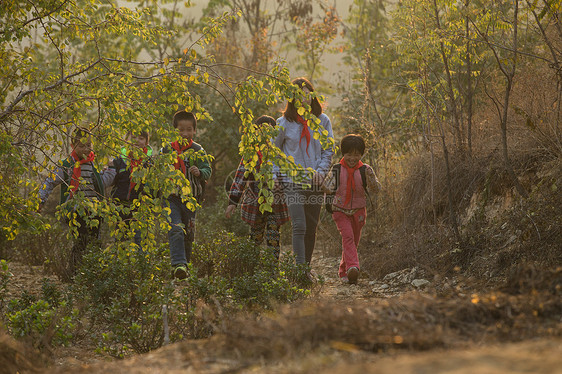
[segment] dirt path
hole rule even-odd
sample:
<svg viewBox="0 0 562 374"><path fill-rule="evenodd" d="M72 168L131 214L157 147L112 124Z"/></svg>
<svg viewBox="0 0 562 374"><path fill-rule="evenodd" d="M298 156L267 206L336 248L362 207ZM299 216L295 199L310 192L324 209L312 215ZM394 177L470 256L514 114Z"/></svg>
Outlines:
<svg viewBox="0 0 562 374"><path fill-rule="evenodd" d="M137 355L124 360L106 362L107 358L93 354L90 347L80 347L60 348L55 351L55 366L43 372L102 373L110 372L131 373L333 373L361 374L366 373L403 373L407 374L444 373L466 374L479 373L499 374L520 373L562 373L562 339L543 338L515 343L494 344L459 341L448 342L449 349L435 348L419 352L408 349L387 349L369 352L343 340L334 339L318 344L303 342L297 330L292 333L290 329L306 328L306 318L312 317L315 323L323 320L330 321L321 313L331 306L336 314L338 309L345 309L359 316L362 311L357 304L374 306L368 313L376 313L382 299L402 301L404 293L411 295L427 285L417 287L411 284L415 280L425 280L420 272L415 269L409 269L388 275L382 280L369 279L363 273L357 285L342 284L337 276L339 258L327 255L321 248L315 254L313 269L323 281L315 290L312 297L307 302L310 307L309 311L298 310L299 306L288 305L275 316L269 316L270 322L279 320L277 325L258 318L250 321L239 330L256 330L255 338L251 335L235 337L218 334L209 339L194 341L184 341L166 346L143 355ZM26 289L40 291L43 275L41 267L31 267L13 264L12 294L17 294ZM407 301L399 306L398 313L411 313ZM423 334L428 328L420 325L416 330ZM304 325L291 325L304 318ZM264 347L260 345L280 345L280 349L270 346ZM265 352L263 357L251 352ZM382 325L389 322L375 319ZM295 313L302 315L291 320ZM341 320L345 324L350 320Z"/></svg>
<svg viewBox="0 0 562 374"><path fill-rule="evenodd" d="M386 275L383 279L370 279L368 274L361 273L357 284L351 285L341 282L337 274L340 261L340 257L332 256L320 245L320 248L315 251L312 263L313 271L318 274L318 278L323 280L317 289L315 289L314 296L318 298L340 301L351 300L367 300L375 298L385 298L394 297L412 290L422 290L431 285L430 281L424 278L424 274L418 269L407 269ZM414 286L412 283L419 284L419 287Z"/></svg>

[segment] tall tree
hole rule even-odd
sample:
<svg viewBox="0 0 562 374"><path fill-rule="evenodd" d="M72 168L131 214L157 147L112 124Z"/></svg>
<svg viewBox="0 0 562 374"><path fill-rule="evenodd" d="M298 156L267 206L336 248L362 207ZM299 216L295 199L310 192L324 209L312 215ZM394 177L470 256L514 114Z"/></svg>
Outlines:
<svg viewBox="0 0 562 374"><path fill-rule="evenodd" d="M213 119L209 111L194 90L203 85L217 88L230 81L227 76L215 73L212 57L204 54L205 48L235 15L228 13L207 21L195 42L185 42L182 47L159 49L172 36L186 35L171 21L156 26L150 23L150 8L136 9L118 6L112 2L96 0L82 0L71 2L64 0L40 0L33 2L15 0L0 4L0 50L3 62L0 72L0 128L1 192L0 213L3 218L1 226L4 236L12 239L33 218L38 202L35 192L58 160L68 154L68 140L76 126L86 127L93 137L97 163L101 168L124 147L129 147L125 134L149 129L162 146L176 139L177 135L170 124L171 115L179 108L197 113L203 127ZM136 223L146 239L154 243L154 231L167 224L161 219L162 205L161 196L179 192L188 204L195 204L189 184L178 173L167 166L173 162L172 154L156 157L154 167L133 172L133 180L161 193L146 201L136 214ZM254 91L258 97L269 98L268 106L295 93L286 70L276 67L266 74L269 83L251 78L235 83L234 92L240 87ZM244 101L234 103L223 97L223 110L238 112L239 125L246 137L245 142L253 143L259 134L252 125L252 116ZM110 223L112 236L122 235L122 223L115 219L119 207L107 200L102 200L88 208ZM29 184L33 187L27 195L21 187ZM47 223L32 226L47 228ZM150 47L153 53L145 53Z"/></svg>

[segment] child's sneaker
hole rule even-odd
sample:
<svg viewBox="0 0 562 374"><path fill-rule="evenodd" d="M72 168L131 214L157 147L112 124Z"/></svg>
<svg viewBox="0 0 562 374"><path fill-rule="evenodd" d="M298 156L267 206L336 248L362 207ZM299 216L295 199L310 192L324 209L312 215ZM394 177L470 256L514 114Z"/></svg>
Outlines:
<svg viewBox="0 0 562 374"><path fill-rule="evenodd" d="M187 278L187 267L184 265L180 264L175 266L173 272L173 276L174 278L182 280Z"/></svg>
<svg viewBox="0 0 562 374"><path fill-rule="evenodd" d="M347 276L344 276L340 278L340 281L344 284L348 284L349 282L349 280Z"/></svg>
<svg viewBox="0 0 562 374"><path fill-rule="evenodd" d="M359 269L356 267L352 267L347 270L347 275L349 282L349 284L357 284L357 281L359 273Z"/></svg>

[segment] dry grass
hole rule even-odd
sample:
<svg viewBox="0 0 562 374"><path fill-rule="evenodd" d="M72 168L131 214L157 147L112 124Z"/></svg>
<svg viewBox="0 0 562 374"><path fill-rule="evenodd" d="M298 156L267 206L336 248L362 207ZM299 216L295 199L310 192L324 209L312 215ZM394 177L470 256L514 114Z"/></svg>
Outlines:
<svg viewBox="0 0 562 374"><path fill-rule="evenodd" d="M384 184L385 189L379 197L377 212L368 220L360 246L363 267L372 277L379 278L391 272L415 266L422 267L430 274L446 275L459 266L465 274L479 277L487 282L501 282L512 268L525 263L532 263L538 266L562 265L562 255L560 251L562 218L562 134L556 115L557 86L549 69L524 66L514 87L509 113L508 140L510 161L520 182L530 195L529 199L521 199L513 187L513 182L506 171L501 153L501 141L498 112L491 101L481 102L474 119L472 156L451 149L449 157L453 206L458 216L462 242L457 244L451 228L445 163L441 152L423 153L409 158L395 168L403 171L403 177L394 185ZM501 93L502 84L490 84L494 87Z"/></svg>
<svg viewBox="0 0 562 374"><path fill-rule="evenodd" d="M218 341L225 352L236 352L243 357L274 359L297 355L302 352L327 344L336 349L376 352L392 349L425 350L441 347L457 347L470 342L496 342L517 341L539 336L562 336L562 329L559 323L562 313L562 268L545 271L538 278L536 272L528 268L521 268L519 272L514 272L502 291L462 294L452 286L448 296L437 297L431 294L414 293L391 299L377 299L367 302L352 301L345 304L335 304L332 300L299 303L283 306L276 313L258 316L241 315L234 318L225 326Z"/></svg>

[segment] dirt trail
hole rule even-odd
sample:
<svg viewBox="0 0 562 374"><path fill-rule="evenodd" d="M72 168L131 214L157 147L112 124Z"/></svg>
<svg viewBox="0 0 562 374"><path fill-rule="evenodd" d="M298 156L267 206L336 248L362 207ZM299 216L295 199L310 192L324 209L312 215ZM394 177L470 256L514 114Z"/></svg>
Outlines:
<svg viewBox="0 0 562 374"><path fill-rule="evenodd" d="M416 352L409 349L386 348L368 351L354 344L346 343L344 339L328 340L324 343L303 342L299 333L292 334L288 329L297 329L306 326L306 318L312 318L316 322L327 318L321 313L333 307L336 316L338 309L352 310L358 316L362 311L358 305L366 306L376 313L380 311L381 300L398 301L398 305L407 313L413 313L408 308L412 301L407 295L415 295L427 285L417 287L411 284L415 280L425 280L420 272L415 269L409 269L391 274L380 280L368 279L366 274L362 274L357 285L342 284L337 276L339 258L328 255L320 248L315 254L313 268L323 283L315 287L313 295L307 302L311 310L293 319L287 316L294 316L299 306L288 305L276 315L268 318L281 321L276 325L260 319L248 320L248 325L241 327L237 337L218 334L209 339L194 341L184 341L166 346L143 355L137 355L124 360L107 362L107 357L96 356L92 351L92 347L78 347L60 348L55 351L55 365L42 372L49 373L105 373L110 372L139 373L333 373L361 374L366 373L453 373L458 374L487 373L491 374L520 373L562 373L562 338L539 338L516 343L491 343L481 344L453 337L456 341L448 341L447 349L429 346L427 351ZM13 264L12 293L19 294L23 289L39 290L43 275L40 267L30 267ZM416 330L422 334L433 327L420 325ZM245 336L239 333L247 328L254 331ZM266 352L264 358L250 352L254 351ZM283 345L279 349L259 345ZM284 326L283 335L275 326ZM380 324L389 324L389 320L379 320ZM561 331L562 320L557 327ZM297 322L303 325L290 325Z"/></svg>

